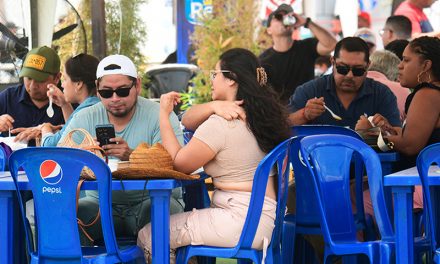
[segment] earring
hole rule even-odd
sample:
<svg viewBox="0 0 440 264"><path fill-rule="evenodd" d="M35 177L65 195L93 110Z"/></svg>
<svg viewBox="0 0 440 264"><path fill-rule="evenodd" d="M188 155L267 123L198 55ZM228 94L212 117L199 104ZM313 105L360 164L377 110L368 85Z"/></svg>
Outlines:
<svg viewBox="0 0 440 264"><path fill-rule="evenodd" d="M420 85L421 81L421 74L424 72L420 72L417 76L417 81Z"/></svg>
<svg viewBox="0 0 440 264"><path fill-rule="evenodd" d="M428 80L425 82L429 83L431 82L431 78L430 73L425 72L421 72L417 75L417 79L418 83L422 83L424 81L420 80L422 79L422 74L427 73L428 75Z"/></svg>

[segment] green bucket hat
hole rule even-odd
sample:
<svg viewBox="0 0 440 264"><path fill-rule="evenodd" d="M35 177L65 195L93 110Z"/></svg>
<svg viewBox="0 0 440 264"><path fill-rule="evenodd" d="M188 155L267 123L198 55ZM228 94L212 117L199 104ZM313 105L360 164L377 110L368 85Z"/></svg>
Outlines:
<svg viewBox="0 0 440 264"><path fill-rule="evenodd" d="M28 52L21 71L18 77L28 77L33 79L39 82L43 82L51 75L59 73L60 69L60 59L56 52L52 49L46 46L42 46L34 49Z"/></svg>

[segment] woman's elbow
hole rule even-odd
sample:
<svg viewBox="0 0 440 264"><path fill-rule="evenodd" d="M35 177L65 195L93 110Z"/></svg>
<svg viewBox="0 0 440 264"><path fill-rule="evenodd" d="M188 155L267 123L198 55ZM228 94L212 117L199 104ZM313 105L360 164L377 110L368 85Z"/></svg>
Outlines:
<svg viewBox="0 0 440 264"><path fill-rule="evenodd" d="M419 153L423 148L421 147L410 144L402 147L403 148L397 149L400 153L405 155L408 156L417 156Z"/></svg>
<svg viewBox="0 0 440 264"><path fill-rule="evenodd" d="M190 174L196 170L198 168L192 168L191 164L190 164L186 162L180 161L175 159L173 162L173 166L174 170L187 174Z"/></svg>

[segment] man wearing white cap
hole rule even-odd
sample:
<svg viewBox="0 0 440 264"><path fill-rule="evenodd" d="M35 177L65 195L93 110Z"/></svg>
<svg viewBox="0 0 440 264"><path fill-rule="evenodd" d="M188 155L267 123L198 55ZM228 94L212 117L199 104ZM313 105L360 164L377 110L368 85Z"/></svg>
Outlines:
<svg viewBox="0 0 440 264"><path fill-rule="evenodd" d="M108 155L123 161L128 160L130 154L142 141L151 145L160 141L159 112L159 104L139 96L141 89L141 81L138 77L135 65L128 57L121 55L110 55L102 60L97 67L97 92L101 102L87 108L77 113L67 126L61 140L74 128L85 128L92 136L96 136L94 126L104 124L114 124L116 137L109 140L113 143L102 146ZM129 236L136 237L138 230L150 221L150 200L147 192L139 191L113 191L113 210L115 230L118 236ZM98 202L97 191L87 191L85 198L80 199L79 204L78 216L84 223L88 223L95 218L98 211ZM181 189L176 189L173 193L170 205L170 213L183 212L183 207L181 201ZM180 143L183 144L183 136L177 116L172 113L169 118ZM85 229L89 236L94 240L102 238L101 229L98 223ZM82 242L87 242L82 236Z"/></svg>

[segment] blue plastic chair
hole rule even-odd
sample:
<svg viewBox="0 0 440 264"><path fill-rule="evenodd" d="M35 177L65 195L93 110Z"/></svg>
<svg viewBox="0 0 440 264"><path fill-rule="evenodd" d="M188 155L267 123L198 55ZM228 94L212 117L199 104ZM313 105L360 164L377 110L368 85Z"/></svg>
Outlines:
<svg viewBox="0 0 440 264"><path fill-rule="evenodd" d="M314 190L309 188L313 185L311 176L305 164L299 154L300 150L300 139L306 136L321 134L329 134L346 135L361 140L361 136L353 130L344 127L328 125L302 125L302 126L292 126L292 135L299 138L293 142L291 146L290 160L293 167L296 189L296 210L295 214L287 214L284 219L282 244L283 246L283 263L292 263L294 259L302 263L310 263L312 259L304 259L312 255L310 252L301 251L299 255L303 259L299 259L295 254L295 244L298 234L322 235L320 224L319 210ZM363 162L355 160L355 172L356 206L358 210L355 215L358 230L365 230L366 238L372 240L375 236L372 219L365 216L363 204L362 187L363 167ZM300 248L305 246L303 242Z"/></svg>
<svg viewBox="0 0 440 264"><path fill-rule="evenodd" d="M130 246L119 250L116 240L112 215L111 182L112 176L109 168L105 162L92 153L78 149L54 147L45 148L28 148L15 151L10 157L9 162L10 171L15 184L23 222L26 223L25 211L18 181L18 170L21 166L25 170L34 199L36 229L37 235L36 248L34 248L29 227L24 224L28 253L32 263L113 263L126 262L138 259L143 259L143 252L138 246ZM81 247L77 222L76 207L76 188L81 171L84 166L89 167L97 176L102 229L106 248L95 247L91 248Z"/></svg>
<svg viewBox="0 0 440 264"><path fill-rule="evenodd" d="M0 171L4 171L5 169L6 159L6 155L2 147L0 145Z"/></svg>
<svg viewBox="0 0 440 264"><path fill-rule="evenodd" d="M438 239L440 227L439 215L438 192L431 192L429 183L428 176L429 167L434 164L440 165L440 143L436 143L438 144L433 144L426 147L419 153L416 164L417 164L417 168L422 184L424 200L425 231L427 238L430 239L430 246L431 252L435 252L434 259L435 263L440 263L440 249L438 244ZM428 263L432 258L432 254L428 254L427 259Z"/></svg>
<svg viewBox="0 0 440 264"><path fill-rule="evenodd" d="M188 246L179 248L177 256L177 264L187 263L192 256L210 256L224 258L237 258L239 263L246 263L250 260L257 264L262 262L263 253L262 250L256 250L251 248L259 222L260 217L262 210L269 174L272 167L276 164L277 170L277 203L275 225L270 243L267 250L266 263L281 263L280 241L283 217L284 217L287 197L288 178L289 174L288 158L288 149L292 139L288 139L272 150L259 164L254 176L252 190L249 207L241 236L237 245L231 248L224 248L208 246Z"/></svg>
<svg viewBox="0 0 440 264"><path fill-rule="evenodd" d="M358 133L353 130L352 129L340 126L328 125L303 125L299 126L293 126L291 127L292 135L295 136L305 136L309 135L328 134L337 134L351 136L358 139L362 140L362 138Z"/></svg>
<svg viewBox="0 0 440 264"><path fill-rule="evenodd" d="M315 190L320 215L321 227L325 243L324 262L328 263L331 255L343 256L361 254L367 255L371 263L390 263L394 248L394 234L387 209L383 188L382 172L379 159L374 150L363 142L350 136L340 135L316 135L303 138L300 143L302 157L310 172L313 184L309 187ZM355 152L363 162L368 176L372 203L379 232L381 236L381 240L361 242L356 239L357 231L350 198L350 164Z"/></svg>

